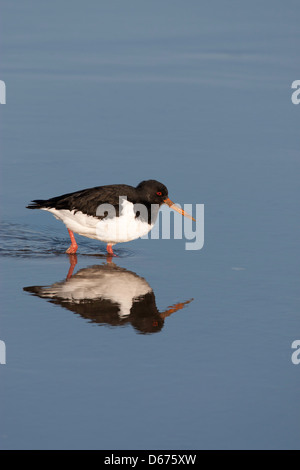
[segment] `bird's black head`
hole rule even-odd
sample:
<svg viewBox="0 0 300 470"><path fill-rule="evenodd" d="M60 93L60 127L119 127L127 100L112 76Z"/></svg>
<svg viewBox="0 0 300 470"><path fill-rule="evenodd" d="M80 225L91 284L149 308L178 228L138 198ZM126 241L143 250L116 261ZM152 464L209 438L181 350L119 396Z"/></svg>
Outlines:
<svg viewBox="0 0 300 470"><path fill-rule="evenodd" d="M162 205L168 197L168 190L165 185L155 180L148 180L146 181L142 181L136 188L142 196L143 200L149 203Z"/></svg>

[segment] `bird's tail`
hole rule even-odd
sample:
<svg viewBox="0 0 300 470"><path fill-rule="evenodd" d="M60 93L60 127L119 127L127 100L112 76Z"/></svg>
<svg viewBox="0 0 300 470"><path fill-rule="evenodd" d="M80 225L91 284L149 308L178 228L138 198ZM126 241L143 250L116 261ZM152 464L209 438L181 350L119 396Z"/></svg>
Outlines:
<svg viewBox="0 0 300 470"><path fill-rule="evenodd" d="M27 206L26 207L26 208L31 209L41 209L45 207L45 202L47 201L43 200L34 200Z"/></svg>

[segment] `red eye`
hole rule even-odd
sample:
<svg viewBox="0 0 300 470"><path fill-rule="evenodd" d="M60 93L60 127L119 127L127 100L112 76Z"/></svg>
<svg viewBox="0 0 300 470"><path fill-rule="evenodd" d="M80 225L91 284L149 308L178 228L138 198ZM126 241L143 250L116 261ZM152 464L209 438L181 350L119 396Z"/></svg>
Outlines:
<svg viewBox="0 0 300 470"><path fill-rule="evenodd" d="M156 193L158 196L162 196L162 192L158 192Z"/></svg>

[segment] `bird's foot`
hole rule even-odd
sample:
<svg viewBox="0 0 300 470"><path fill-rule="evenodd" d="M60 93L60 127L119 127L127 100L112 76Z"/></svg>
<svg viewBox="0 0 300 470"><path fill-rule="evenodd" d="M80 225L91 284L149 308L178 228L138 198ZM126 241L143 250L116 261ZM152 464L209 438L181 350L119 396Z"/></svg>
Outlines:
<svg viewBox="0 0 300 470"><path fill-rule="evenodd" d="M67 254L75 254L78 248L78 246L75 239L73 232L69 229L68 230L71 241L71 244L69 248L66 251Z"/></svg>
<svg viewBox="0 0 300 470"><path fill-rule="evenodd" d="M106 248L109 256L111 257L115 257L117 256L113 251L112 246L111 244L107 244L107 247Z"/></svg>
<svg viewBox="0 0 300 470"><path fill-rule="evenodd" d="M77 251L78 247L77 243L76 245L71 244L69 248L66 251L67 254L75 254Z"/></svg>

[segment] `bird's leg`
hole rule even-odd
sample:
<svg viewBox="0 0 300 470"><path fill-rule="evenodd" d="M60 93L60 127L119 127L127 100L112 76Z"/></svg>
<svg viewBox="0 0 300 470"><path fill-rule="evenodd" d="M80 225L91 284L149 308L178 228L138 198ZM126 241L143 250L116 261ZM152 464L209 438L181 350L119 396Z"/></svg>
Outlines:
<svg viewBox="0 0 300 470"><path fill-rule="evenodd" d="M113 245L108 243L106 248L109 255L112 256L116 256L113 251L112 246Z"/></svg>
<svg viewBox="0 0 300 470"><path fill-rule="evenodd" d="M77 255L75 254L71 254L69 255L70 267L66 278L67 280L71 278L73 274L74 269L77 263Z"/></svg>
<svg viewBox="0 0 300 470"><path fill-rule="evenodd" d="M75 254L78 248L78 246L75 239L73 232L69 229L68 230L71 241L71 244L69 248L66 251L66 253L71 254Z"/></svg>

